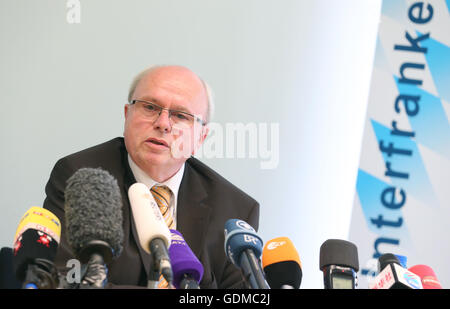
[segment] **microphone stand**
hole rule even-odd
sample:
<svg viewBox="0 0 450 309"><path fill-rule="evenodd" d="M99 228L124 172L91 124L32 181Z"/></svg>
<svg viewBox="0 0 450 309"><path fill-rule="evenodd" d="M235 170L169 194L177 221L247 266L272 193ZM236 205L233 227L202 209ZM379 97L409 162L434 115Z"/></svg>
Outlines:
<svg viewBox="0 0 450 309"><path fill-rule="evenodd" d="M249 286L253 289L270 289L260 269L258 260L251 249L245 249L241 256L241 268L249 270L248 273L242 273Z"/></svg>

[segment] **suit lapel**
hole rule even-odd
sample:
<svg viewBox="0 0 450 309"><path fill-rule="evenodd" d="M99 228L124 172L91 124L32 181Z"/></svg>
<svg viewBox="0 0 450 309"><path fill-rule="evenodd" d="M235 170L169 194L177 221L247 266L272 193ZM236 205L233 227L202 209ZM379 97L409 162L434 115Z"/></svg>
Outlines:
<svg viewBox="0 0 450 309"><path fill-rule="evenodd" d="M199 176L189 163L187 159L183 177L178 194L177 205L177 229L183 236L188 245L197 257L200 258L200 254L204 246L211 208L206 203L207 192Z"/></svg>

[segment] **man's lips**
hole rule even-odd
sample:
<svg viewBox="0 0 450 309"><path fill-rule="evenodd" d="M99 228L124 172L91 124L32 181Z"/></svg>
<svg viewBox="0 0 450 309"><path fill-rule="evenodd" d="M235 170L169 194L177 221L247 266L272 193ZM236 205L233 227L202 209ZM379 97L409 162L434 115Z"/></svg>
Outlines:
<svg viewBox="0 0 450 309"><path fill-rule="evenodd" d="M146 142L161 146L164 146L168 148L169 146L167 142L161 139L154 138L150 138L146 140Z"/></svg>

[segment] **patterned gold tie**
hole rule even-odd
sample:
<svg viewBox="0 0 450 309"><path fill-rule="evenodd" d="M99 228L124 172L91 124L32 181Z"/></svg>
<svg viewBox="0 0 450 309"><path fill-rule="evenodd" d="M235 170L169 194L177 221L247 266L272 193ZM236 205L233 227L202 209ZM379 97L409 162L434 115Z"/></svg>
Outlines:
<svg viewBox="0 0 450 309"><path fill-rule="evenodd" d="M154 185L150 190L162 214L169 229L175 229L175 224L173 216L173 207L170 207L173 194L171 190L166 186L162 186ZM158 288L168 288L168 283L161 274L161 276L158 284Z"/></svg>
<svg viewBox="0 0 450 309"><path fill-rule="evenodd" d="M173 195L170 189L166 186L160 186L155 185L151 189L152 194L155 200L158 205L161 212L169 229L174 229L175 223L173 217L173 207L170 207L172 196Z"/></svg>

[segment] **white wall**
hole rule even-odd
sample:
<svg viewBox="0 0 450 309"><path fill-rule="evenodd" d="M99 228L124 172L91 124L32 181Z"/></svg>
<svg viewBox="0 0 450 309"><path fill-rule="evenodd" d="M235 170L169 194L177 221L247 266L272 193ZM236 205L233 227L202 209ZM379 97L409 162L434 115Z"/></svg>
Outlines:
<svg viewBox="0 0 450 309"><path fill-rule="evenodd" d="M189 0L81 1L81 24L68 24L66 20L66 0L0 0L0 55L1 145L0 246L10 246L20 217L31 206L42 206L45 185L55 161L63 156L121 135L123 128L123 111L129 84L135 73L152 64L179 64L188 66L209 82L214 90L216 101L215 121L224 127L226 123L279 123L279 163L276 169L264 170L260 168L260 159L237 159L201 158L208 164L259 201L261 205L260 234L265 241L280 236L288 236L298 248L303 267L302 288L323 288L322 276L319 270L319 246L328 238L347 238L354 192L378 24L382 0L314 0L309 1L291 0Z"/></svg>

